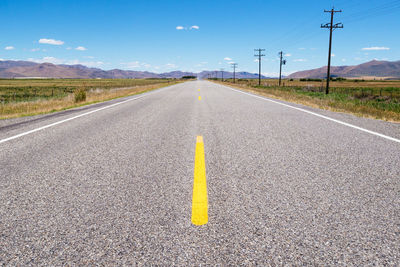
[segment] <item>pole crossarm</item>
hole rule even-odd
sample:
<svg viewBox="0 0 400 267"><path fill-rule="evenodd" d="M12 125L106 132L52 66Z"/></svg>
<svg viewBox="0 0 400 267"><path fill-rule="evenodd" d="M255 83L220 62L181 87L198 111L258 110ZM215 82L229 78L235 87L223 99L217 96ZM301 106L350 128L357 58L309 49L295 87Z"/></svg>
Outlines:
<svg viewBox="0 0 400 267"><path fill-rule="evenodd" d="M332 26L333 29L340 28L344 28L343 24L342 23L338 23ZM321 28L326 28L330 29L331 28L331 24L329 23L328 23L324 25L322 24L321 23Z"/></svg>

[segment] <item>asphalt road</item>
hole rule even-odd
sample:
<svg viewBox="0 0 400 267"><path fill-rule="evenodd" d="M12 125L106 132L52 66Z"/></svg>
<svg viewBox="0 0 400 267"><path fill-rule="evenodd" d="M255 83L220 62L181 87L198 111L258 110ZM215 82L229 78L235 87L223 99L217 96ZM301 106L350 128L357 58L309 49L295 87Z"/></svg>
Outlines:
<svg viewBox="0 0 400 267"><path fill-rule="evenodd" d="M0 265L152 265L337 265L400 265L400 142L400 125L305 107L294 104L289 105L316 113L311 114L258 97L244 94L226 87L208 82L196 81L176 85L141 95L49 115L0 121ZM205 153L208 199L208 224L197 227L191 223L192 193L196 136L203 136ZM381 136L361 130L364 129L386 135ZM362 128L350 127L339 122L348 123ZM332 121L317 114L338 120Z"/></svg>

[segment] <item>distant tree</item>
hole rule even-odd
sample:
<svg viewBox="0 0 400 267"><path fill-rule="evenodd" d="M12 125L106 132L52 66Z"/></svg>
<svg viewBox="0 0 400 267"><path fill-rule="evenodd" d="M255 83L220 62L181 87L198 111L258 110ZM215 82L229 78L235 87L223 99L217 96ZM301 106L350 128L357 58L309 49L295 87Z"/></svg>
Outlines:
<svg viewBox="0 0 400 267"><path fill-rule="evenodd" d="M194 76L183 76L182 79L195 79L198 77Z"/></svg>

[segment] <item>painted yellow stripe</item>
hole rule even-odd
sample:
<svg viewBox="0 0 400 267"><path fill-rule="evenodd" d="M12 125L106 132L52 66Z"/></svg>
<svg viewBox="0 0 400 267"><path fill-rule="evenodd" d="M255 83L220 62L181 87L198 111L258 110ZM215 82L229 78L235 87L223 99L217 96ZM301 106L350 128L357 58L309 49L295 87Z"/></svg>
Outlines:
<svg viewBox="0 0 400 267"><path fill-rule="evenodd" d="M197 90L200 92L200 89Z"/></svg>
<svg viewBox="0 0 400 267"><path fill-rule="evenodd" d="M201 96L200 97L199 95L198 100L201 100Z"/></svg>
<svg viewBox="0 0 400 267"><path fill-rule="evenodd" d="M205 160L204 149L204 145L202 136L197 136L196 149L195 155L194 178L193 188L192 211L192 215L191 220L194 225L203 225L208 223L208 199L207 194L206 173Z"/></svg>

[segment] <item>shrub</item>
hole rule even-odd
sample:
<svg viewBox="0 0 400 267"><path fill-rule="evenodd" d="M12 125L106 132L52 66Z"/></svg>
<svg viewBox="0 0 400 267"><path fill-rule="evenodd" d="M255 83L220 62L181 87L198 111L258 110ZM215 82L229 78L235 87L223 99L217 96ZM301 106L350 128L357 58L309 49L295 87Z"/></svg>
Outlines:
<svg viewBox="0 0 400 267"><path fill-rule="evenodd" d="M312 78L301 78L300 81L304 81L313 82L311 81L318 82L322 82L322 79Z"/></svg>
<svg viewBox="0 0 400 267"><path fill-rule="evenodd" d="M74 98L76 103L85 101L86 99L86 90L82 88L79 88L74 90Z"/></svg>

